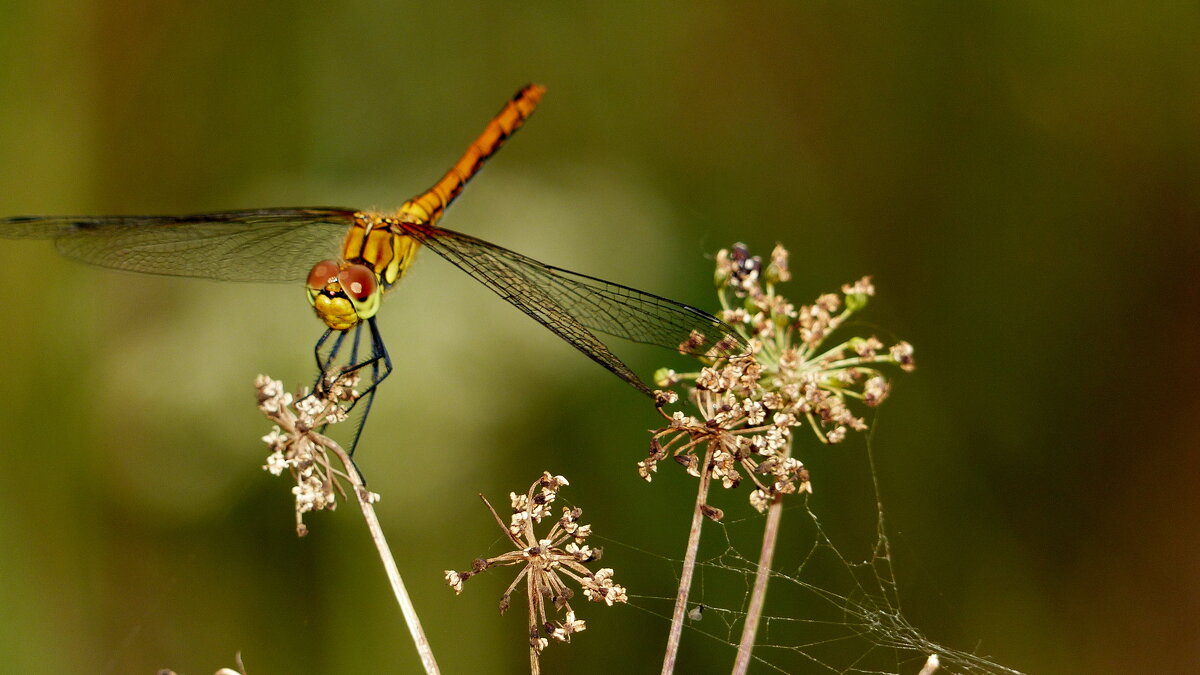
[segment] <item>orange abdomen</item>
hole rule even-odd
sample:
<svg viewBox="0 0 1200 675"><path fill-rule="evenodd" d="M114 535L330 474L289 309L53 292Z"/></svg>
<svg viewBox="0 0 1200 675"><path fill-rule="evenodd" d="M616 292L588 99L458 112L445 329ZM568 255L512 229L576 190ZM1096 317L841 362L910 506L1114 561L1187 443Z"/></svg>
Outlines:
<svg viewBox="0 0 1200 675"><path fill-rule="evenodd" d="M519 91L488 124L449 171L428 190L404 203L394 217L385 217L377 213L361 212L355 214L354 223L343 242L342 255L344 260L365 265L374 270L385 290L394 285L406 272L421 243L406 234L401 223L419 225L434 225L472 177L476 175L483 165L532 114L545 91L540 85L528 85Z"/></svg>

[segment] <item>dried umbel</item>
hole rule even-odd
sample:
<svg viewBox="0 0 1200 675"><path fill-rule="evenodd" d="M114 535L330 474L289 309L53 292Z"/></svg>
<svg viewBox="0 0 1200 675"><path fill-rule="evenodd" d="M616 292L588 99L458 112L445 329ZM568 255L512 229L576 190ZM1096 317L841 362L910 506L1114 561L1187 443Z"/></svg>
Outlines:
<svg viewBox="0 0 1200 675"><path fill-rule="evenodd" d="M683 384L698 414L666 410L679 401L674 391L659 391L655 404L668 424L654 432L648 458L638 464L639 474L649 481L659 462L670 455L694 476L700 476L702 458L708 453L711 477L727 488L737 487L748 477L756 486L748 499L761 512L780 495L811 490L808 471L792 454L793 429L807 426L822 443L840 443L849 432L866 430L866 422L854 408L878 406L886 397L890 386L880 367L895 366L910 372L914 367L912 346L902 341L887 347L876 337L853 336L829 345L830 338L847 319L864 307L875 290L868 277L842 287L841 294L823 294L811 304L797 307L776 291L776 284L790 279L787 251L777 244L766 267L741 244L718 253L715 277L723 310L721 318L735 327L751 346L748 354L712 359L696 373L660 370L655 383L664 388Z"/></svg>
<svg viewBox="0 0 1200 675"><path fill-rule="evenodd" d="M296 525L298 534L302 536L308 532L302 516L309 511L336 509L338 493L345 493L338 480L346 475L331 463L328 451L330 441L316 431L326 425L344 421L347 416L346 408L360 396L354 388L358 376L330 374L316 392L296 397L284 391L282 382L260 375L255 382L259 410L276 425L263 439L271 451L263 468L278 477L288 470L296 484L292 489L296 502ZM378 501L378 494L367 493L371 502Z"/></svg>
<svg viewBox="0 0 1200 675"><path fill-rule="evenodd" d="M443 576L456 593L462 593L464 582L472 576L497 566L520 566L520 571L501 597L500 612L508 610L512 592L524 581L527 589L530 648L534 656L547 646L548 638L569 643L572 635L585 630L585 622L577 618L570 602L574 595L571 584L577 585L589 601L610 605L627 602L625 588L613 582L612 568L601 568L593 573L586 565L600 560L601 550L590 547L586 542L592 532L590 525L578 523L583 511L578 508L561 507L559 516L543 536L536 535L534 527L546 519L553 518L558 491L569 483L565 478L545 472L524 494L510 493L512 515L506 525L484 497L485 503L506 535L516 548L498 556L476 560L469 571L446 570ZM563 617L553 621L547 608L547 602Z"/></svg>

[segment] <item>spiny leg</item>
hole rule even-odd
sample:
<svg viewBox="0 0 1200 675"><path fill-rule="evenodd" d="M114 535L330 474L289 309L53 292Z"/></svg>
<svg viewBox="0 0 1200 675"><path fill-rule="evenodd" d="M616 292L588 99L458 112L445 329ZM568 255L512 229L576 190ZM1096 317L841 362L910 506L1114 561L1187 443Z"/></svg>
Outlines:
<svg viewBox="0 0 1200 675"><path fill-rule="evenodd" d="M323 394L328 392L329 386L338 380L363 369L382 360L386 362L386 372L380 377L377 367L373 368L370 384L357 398L362 398L370 392L391 372L392 368L374 319L368 320L370 326L371 356L359 362L359 355L363 337L362 322L355 326L350 341L350 352L344 365L337 365L338 358L341 354L349 331L336 331L328 328L314 347L314 354L319 371L314 391ZM335 331L338 335L329 348L329 354L322 356L321 351ZM346 410L351 410L357 401L353 401Z"/></svg>
<svg viewBox="0 0 1200 675"><path fill-rule="evenodd" d="M375 319L365 320L369 331L370 356L359 362L360 347L363 339L362 323L357 325L350 340L350 351L346 365L338 365L338 358L343 352L348 331L340 331L329 345L333 330L327 330L318 341L314 351L319 371L317 383L313 389L320 394L327 393L330 386L337 380L369 368L369 380L366 387L344 409L348 414L364 397L368 400L357 425L349 451L350 456L354 454L373 404L377 386L392 373L393 366ZM328 353L323 356L322 351L329 344Z"/></svg>
<svg viewBox="0 0 1200 675"><path fill-rule="evenodd" d="M366 486L366 479L362 472L353 461L353 457L373 405L378 385L392 373L393 365L374 318L370 318L368 324L371 334L371 345L372 357L368 361L354 366L354 371L368 365L371 369L371 383L351 405L351 409L360 400L365 397L367 401L355 431L349 452L355 470ZM381 362L385 370L380 374L380 366Z"/></svg>
<svg viewBox="0 0 1200 675"><path fill-rule="evenodd" d="M325 331L314 347L314 357L319 371L311 395L324 399L329 396L331 388L346 376L366 364L354 364L357 357L362 325L358 324L354 330L354 335L351 339L350 358L346 367L337 365L338 359L342 352L349 331L337 331L331 328ZM354 442L350 449L352 455L361 433L361 422L354 435ZM357 397L343 410L348 414L357 402ZM318 432L324 434L328 426L328 422L319 427ZM327 354L321 354L328 342L329 346ZM362 479L362 473L355 465L355 469ZM336 331L336 335L331 344L330 339ZM340 401L335 405L343 405Z"/></svg>
<svg viewBox="0 0 1200 675"><path fill-rule="evenodd" d="M341 349L347 333L346 331L339 331L329 328L323 334L314 347L314 356L318 369L318 375L313 387L314 392L326 392L325 378L333 369L333 365ZM330 346L328 356L323 357L321 351L330 338L336 332L336 338Z"/></svg>
<svg viewBox="0 0 1200 675"><path fill-rule="evenodd" d="M370 383L351 404L350 409L360 400L366 398L367 402L362 416L358 424L349 454L353 455L370 412L378 385L392 373L393 365L374 318L367 320L370 332L371 346L371 358L350 368L346 372L357 371L369 366L371 371ZM383 366L383 373L379 372L381 362Z"/></svg>

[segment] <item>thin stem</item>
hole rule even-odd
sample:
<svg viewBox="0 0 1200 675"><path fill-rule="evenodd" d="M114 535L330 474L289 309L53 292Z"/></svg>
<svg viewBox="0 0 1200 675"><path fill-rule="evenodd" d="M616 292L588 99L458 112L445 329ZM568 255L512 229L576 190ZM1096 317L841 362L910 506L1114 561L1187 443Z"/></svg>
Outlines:
<svg viewBox="0 0 1200 675"><path fill-rule="evenodd" d="M530 642L530 663L531 675L536 675L540 674L540 663L538 645L537 641L540 637L540 632L535 620L535 613L533 575L531 574L526 582L528 605L528 615L530 623L530 628L528 635Z"/></svg>
<svg viewBox="0 0 1200 675"><path fill-rule="evenodd" d="M662 670L662 675L670 675L674 671L681 639L683 621L686 615L688 598L698 552L701 529L704 517L702 508L706 503L710 484L713 447L711 442L707 447L701 470L699 484L683 566Z"/></svg>
<svg viewBox="0 0 1200 675"><path fill-rule="evenodd" d="M830 371L840 370L865 364L883 364L896 362L888 355L877 355L873 356L865 357L849 357L831 362L822 368L823 370ZM846 343L838 347L843 347ZM815 361L819 359L812 359Z"/></svg>
<svg viewBox="0 0 1200 675"><path fill-rule="evenodd" d="M826 444L830 444L826 436L822 431L814 415L811 413L806 413L806 417L811 427L821 443Z"/></svg>
<svg viewBox="0 0 1200 675"><path fill-rule="evenodd" d="M352 484L369 531L384 566L394 594L401 608L412 639L419 654L426 673L430 675L436 675L440 672L414 606L408 594L369 498L369 493L357 471L346 471L347 475ZM336 454L347 469L353 466L349 456L337 443L322 437L322 444Z"/></svg>
<svg viewBox="0 0 1200 675"><path fill-rule="evenodd" d="M732 671L733 675L744 675L747 671L751 659L758 626L765 602L767 585L770 577L772 561L778 539L779 527L783 509L782 495L776 495L770 505L764 528L764 536L753 587L734 666Z"/></svg>
<svg viewBox="0 0 1200 675"><path fill-rule="evenodd" d="M484 495L480 494L478 495L485 504L497 523L513 543L519 548L524 548L525 544L518 539L508 528Z"/></svg>

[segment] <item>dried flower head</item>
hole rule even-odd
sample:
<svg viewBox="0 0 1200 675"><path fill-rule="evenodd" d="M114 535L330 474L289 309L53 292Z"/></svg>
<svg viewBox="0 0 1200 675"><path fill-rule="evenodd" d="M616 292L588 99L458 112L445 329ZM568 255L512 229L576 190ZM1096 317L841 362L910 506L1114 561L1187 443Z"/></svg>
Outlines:
<svg viewBox="0 0 1200 675"><path fill-rule="evenodd" d="M854 411L854 405L877 406L887 397L890 386L879 367L890 363L910 372L914 367L912 346L903 341L887 348L877 337L850 337L829 347L826 340L852 315L863 308L875 291L869 276L842 287L841 294L822 294L812 304L797 307L776 292L775 284L790 279L787 250L777 244L766 267L741 244L718 253L715 278L725 321L733 325L752 347L748 354L707 360L697 373L660 372L655 378L660 387L688 384L689 398L699 412L698 417L664 409L676 402L674 392L656 391L656 406L668 423L653 433L648 458L638 464L639 475L650 481L659 461L670 455L696 477L704 468L726 488L734 488L748 477L756 486L748 499L761 512L782 494L811 491L808 472L792 454L793 428L807 426L822 443L840 443L850 431L866 430L866 421ZM710 457L708 467L699 466L704 456Z"/></svg>
<svg viewBox="0 0 1200 675"><path fill-rule="evenodd" d="M600 559L601 549L588 546L587 541L592 532L590 525L578 523L583 511L579 508L561 507L557 518L544 536L537 536L535 529L544 519L553 518L558 490L569 484L565 478L545 472L525 493L509 493L513 512L506 525L486 499L481 497L506 535L516 548L499 556L476 560L469 571L446 570L444 574L447 583L457 594L462 592L464 582L471 577L495 566L521 566L521 570L502 596L499 607L502 613L509 608L511 595L521 582L525 582L529 615L529 642L532 659L548 645L550 639L569 643L572 635L585 630L585 621L577 619L570 602L575 593L567 584L572 581L579 586L588 600L611 605L628 601L625 588L612 582L613 569L604 567L593 573L585 565ZM565 613L560 621L552 621L546 607L548 601L556 612Z"/></svg>
<svg viewBox="0 0 1200 675"><path fill-rule="evenodd" d="M292 492L295 497L297 533L302 536L308 533L302 515L308 511L336 509L337 493L346 494L338 480L346 474L332 465L327 451L329 440L314 430L346 419L346 404L354 401L359 395L354 389L357 375L327 377L320 393L293 395L285 392L281 382L260 374L256 380L258 407L276 426L262 439L271 449L263 469L279 477L287 469L295 482ZM378 501L378 495L370 493L370 501Z"/></svg>

